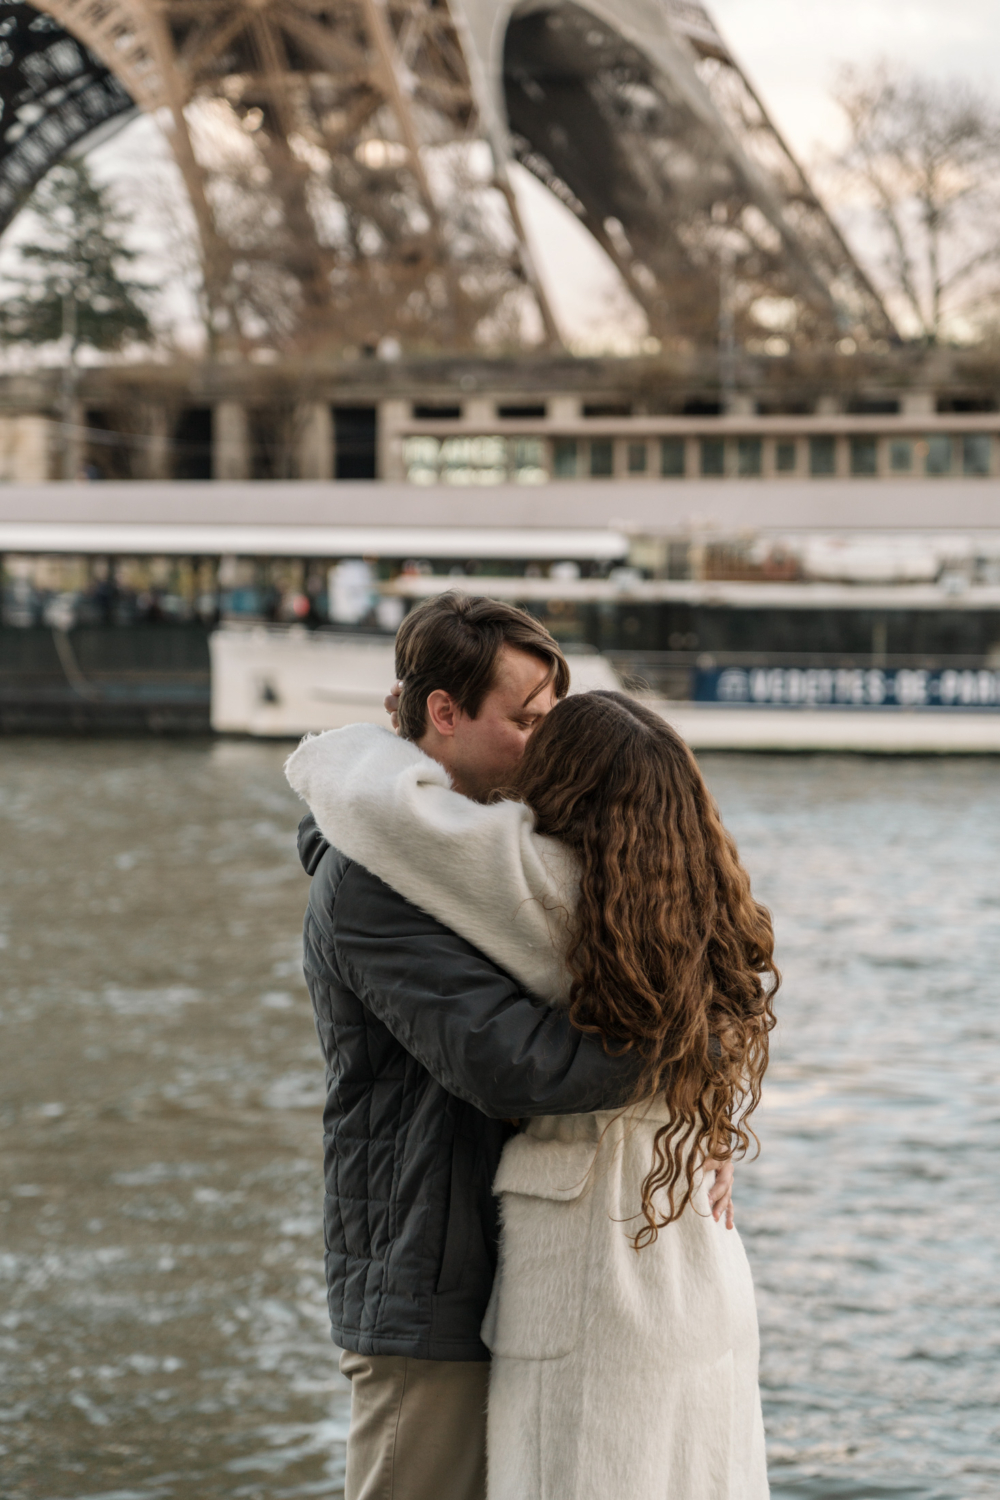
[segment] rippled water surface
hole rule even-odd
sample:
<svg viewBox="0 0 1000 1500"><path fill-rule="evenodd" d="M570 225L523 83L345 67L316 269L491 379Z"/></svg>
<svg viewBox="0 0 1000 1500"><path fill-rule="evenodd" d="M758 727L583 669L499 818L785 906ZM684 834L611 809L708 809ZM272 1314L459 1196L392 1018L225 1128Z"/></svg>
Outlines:
<svg viewBox="0 0 1000 1500"><path fill-rule="evenodd" d="M293 854L298 807L280 776L286 746L87 742L0 741L0 1493L4 1500L255 1500L340 1495L348 1400L328 1337L320 1263L320 1057L298 965L298 933L307 886ZM758 1279L763 1342L763 1380L775 1494L785 1500L963 1500L1000 1494L1000 885L1000 763L708 757L705 767L763 898L775 909L784 979L773 1069L760 1122L765 1154L738 1175L739 1220Z"/></svg>

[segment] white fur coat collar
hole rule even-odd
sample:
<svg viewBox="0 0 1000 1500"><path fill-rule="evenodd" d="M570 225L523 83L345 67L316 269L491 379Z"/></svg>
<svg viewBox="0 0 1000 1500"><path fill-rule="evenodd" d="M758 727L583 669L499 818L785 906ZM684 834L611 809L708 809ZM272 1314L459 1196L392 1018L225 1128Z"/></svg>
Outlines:
<svg viewBox="0 0 1000 1500"><path fill-rule="evenodd" d="M530 809L511 801L482 805L455 792L443 767L412 744L377 726L360 724L306 738L285 764L289 783L310 808L320 829L330 843L481 950L534 993L551 1003L566 1003L569 982L564 962L568 923L578 895L578 869L574 856L558 841L536 834Z"/></svg>

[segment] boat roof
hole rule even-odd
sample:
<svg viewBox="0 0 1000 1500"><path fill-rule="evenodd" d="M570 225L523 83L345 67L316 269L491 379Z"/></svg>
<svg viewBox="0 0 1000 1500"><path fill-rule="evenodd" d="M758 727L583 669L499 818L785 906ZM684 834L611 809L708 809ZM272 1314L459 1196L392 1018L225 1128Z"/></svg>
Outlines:
<svg viewBox="0 0 1000 1500"><path fill-rule="evenodd" d="M1000 479L818 480L692 480L552 481L544 485L436 486L361 481L315 482L149 481L0 485L0 548L16 550L12 525L89 528L103 526L162 529L156 548L131 541L125 551L192 551L188 538L167 547L163 528L233 528L226 541L207 550L230 552L257 551L249 534L260 528L269 538L265 552L310 555L307 532L374 534L378 546L331 546L334 537L316 541L319 556L368 551L384 555L619 556L598 533L662 536L830 533L1000 532ZM490 533L530 533L513 552L487 551ZM542 533L573 533L578 544L545 553ZM420 544L389 548L385 532L420 532ZM474 534L475 546L455 540L456 551L432 550L448 545L444 532ZM32 543L33 550L67 550L51 532L51 543ZM595 552L587 553L582 533L592 533ZM73 550L110 550L107 546L74 546Z"/></svg>

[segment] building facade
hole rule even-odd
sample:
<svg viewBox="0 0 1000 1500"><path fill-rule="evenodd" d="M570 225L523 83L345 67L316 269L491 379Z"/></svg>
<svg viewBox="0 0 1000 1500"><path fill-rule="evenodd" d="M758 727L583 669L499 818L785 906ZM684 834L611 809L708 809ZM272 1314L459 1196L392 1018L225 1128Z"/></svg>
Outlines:
<svg viewBox="0 0 1000 1500"><path fill-rule="evenodd" d="M377 359L331 362L110 365L81 371L70 408L62 374L56 370L0 379L0 481L30 483L57 479L380 480L427 485L549 484L568 479L621 479L640 484L718 479L981 478L1000 473L1000 359L975 352L893 351L880 356L784 356L748 364L737 389L723 392L713 357L686 361L554 357Z"/></svg>

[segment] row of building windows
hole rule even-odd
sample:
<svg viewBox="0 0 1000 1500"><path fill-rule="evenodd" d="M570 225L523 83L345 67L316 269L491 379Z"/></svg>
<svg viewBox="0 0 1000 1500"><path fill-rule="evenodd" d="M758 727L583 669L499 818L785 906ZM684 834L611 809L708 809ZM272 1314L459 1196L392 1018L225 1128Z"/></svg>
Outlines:
<svg viewBox="0 0 1000 1500"><path fill-rule="evenodd" d="M981 394L964 396L946 395L937 397L933 407L940 414L994 412L999 408L994 397ZM855 396L847 399L843 408L848 414L870 416L898 415L902 409L901 398L890 396ZM703 396L685 399L675 405L654 408L662 415L700 416L721 416L725 414L725 404L718 398ZM523 400L493 403L495 415L502 420L540 420L549 417L548 402ZM462 402L422 402L411 403L411 415L415 421L461 421L466 414ZM636 414L632 403L617 401L579 402L579 413L586 419L600 419L630 417ZM754 402L757 415L809 415L815 412L815 401L799 400L772 402L766 400Z"/></svg>
<svg viewBox="0 0 1000 1500"><path fill-rule="evenodd" d="M834 476L989 476L994 468L994 439L990 433L933 434L920 438L859 435L842 438L827 433L804 438L771 439L754 436L687 438L675 435L656 440L511 437L496 436L452 437L412 436L404 440L404 463L408 480L415 483L543 483L550 479L633 477L759 477L765 474L817 477Z"/></svg>
<svg viewBox="0 0 1000 1500"><path fill-rule="evenodd" d="M885 469L894 474L987 476L992 472L993 442L991 434L935 434L922 438L882 438L866 435L851 436L842 442L835 435L821 434L807 438L768 440L753 436L729 438L712 437L690 440L680 437L660 438L657 451L649 441L629 441L625 444L624 469L630 475L648 475L658 461L658 472L661 477L680 478L694 473L704 477L757 477L764 473L765 442L771 442L771 467L776 474L808 473L812 477L835 476L844 469L854 477L875 476ZM591 440L585 444L575 439L554 440L552 472L555 477L576 477L585 472L594 477L608 477L616 473L614 439Z"/></svg>

